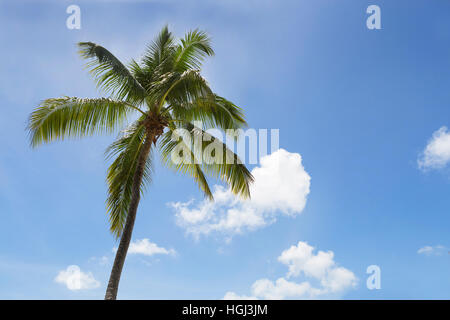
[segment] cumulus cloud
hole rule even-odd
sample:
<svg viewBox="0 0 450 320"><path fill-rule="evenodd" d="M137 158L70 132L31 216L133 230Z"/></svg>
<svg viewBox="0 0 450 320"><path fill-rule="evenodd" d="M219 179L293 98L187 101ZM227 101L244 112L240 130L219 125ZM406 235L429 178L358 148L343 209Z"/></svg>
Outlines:
<svg viewBox="0 0 450 320"><path fill-rule="evenodd" d="M292 277L299 276L303 271L308 276L318 278L322 278L328 269L334 265L334 255L332 251L327 252L319 251L315 256L313 253L314 248L305 242L299 242L295 247L295 245L284 251L282 253L278 259L278 261L288 266L288 270L287 277Z"/></svg>
<svg viewBox="0 0 450 320"><path fill-rule="evenodd" d="M270 155L261 158L261 165L251 170L255 180L250 189L251 195L251 200L243 200L233 195L229 189L217 185L213 188L214 202L206 200L197 203L193 200L186 202L171 203L170 206L175 210L177 223L189 233L198 238L202 234L207 235L213 232L219 232L230 235L252 230L263 227L276 221L277 215L295 216L303 211L310 191L310 177L303 167L301 154L291 153L283 149L280 149Z"/></svg>
<svg viewBox="0 0 450 320"><path fill-rule="evenodd" d="M65 285L70 290L74 291L99 288L100 282L95 279L91 272L86 273L82 272L79 266L75 265L70 265L64 270L60 271L54 280L58 283Z"/></svg>
<svg viewBox="0 0 450 320"><path fill-rule="evenodd" d="M129 247L128 252L130 254L140 254L148 256L157 255L155 254L171 255L175 255L176 251L173 249L168 249L161 247L145 238L146 239L137 240L131 243Z"/></svg>
<svg viewBox="0 0 450 320"><path fill-rule="evenodd" d="M449 249L441 245L437 245L435 246L425 246L419 249L418 249L417 253L419 254L428 255L441 255L448 251Z"/></svg>
<svg viewBox="0 0 450 320"><path fill-rule="evenodd" d="M450 133L445 126L434 132L432 138L429 140L427 145L424 150L419 157L418 161L418 165L420 169L440 169L446 167L450 162Z"/></svg>
<svg viewBox="0 0 450 320"><path fill-rule="evenodd" d="M353 272L345 268L338 266L334 260L334 253L330 251L326 252L320 251L314 254L315 248L306 243L301 241L296 245L292 246L288 249L282 252L277 260L288 267L288 271L285 277L282 277L274 281L267 279L260 279L254 282L251 288L252 296L241 296L233 292L227 292L224 297L225 300L248 299L271 299L275 300L290 299L305 299L336 296L357 285L357 279ZM308 280L298 282L290 279L301 277Z"/></svg>

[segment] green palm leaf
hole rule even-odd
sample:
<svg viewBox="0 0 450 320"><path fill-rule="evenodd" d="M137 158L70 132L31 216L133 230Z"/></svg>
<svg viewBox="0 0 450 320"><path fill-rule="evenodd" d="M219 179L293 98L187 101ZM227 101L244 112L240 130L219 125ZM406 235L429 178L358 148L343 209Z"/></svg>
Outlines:
<svg viewBox="0 0 450 320"><path fill-rule="evenodd" d="M183 139L177 139L177 133L171 130L165 134L160 142L160 148L163 160L167 166L183 172L188 172L196 181L208 197L212 199L212 195L207 186L203 171L228 183L232 192L244 198L250 198L250 185L253 181L253 177L249 170L242 163L238 156L223 143L218 139L190 123L185 123L177 128L187 130L191 143L187 144ZM173 152L177 152L177 146L181 147L189 152L185 162L173 162ZM221 156L215 156L204 151L214 144L217 150L221 150Z"/></svg>
<svg viewBox="0 0 450 320"><path fill-rule="evenodd" d="M207 82L200 74L197 70L188 70L182 73L174 73L173 79L170 80L171 85L165 90L164 95L160 100L160 108L165 103L177 105L182 104L187 104L191 103L196 100L202 98L206 98L212 95L213 93L209 86Z"/></svg>
<svg viewBox="0 0 450 320"><path fill-rule="evenodd" d="M56 140L68 137L80 137L104 132L111 133L124 123L127 114L135 110L125 102L105 98L91 99L84 99L73 97L65 97L63 98L53 98L42 101L39 107L31 113L28 123L31 144L33 147Z"/></svg>
<svg viewBox="0 0 450 320"><path fill-rule="evenodd" d="M232 129L236 130L245 127L247 124L244 118L244 115L242 109L226 99L215 94L212 94L205 97L200 97L191 102L187 102L179 104L174 104L170 106L174 119L182 119L187 122L200 121L204 124L205 127L216 127L223 130Z"/></svg>
<svg viewBox="0 0 450 320"><path fill-rule="evenodd" d="M184 39L181 39L181 44L177 48L175 56L175 64L174 69L177 71L183 72L190 69L200 69L203 61L206 56L213 56L214 52L212 48L210 39L206 33L197 29L189 32L185 35Z"/></svg>
<svg viewBox="0 0 450 320"><path fill-rule="evenodd" d="M125 100L135 104L140 104L146 96L145 90L139 82L134 77L128 69L124 66L120 60L116 58L113 54L103 47L91 42L80 42L78 44L81 56L89 60L87 65L91 73L93 74L98 86L107 92L111 93L114 97L120 100Z"/></svg>
<svg viewBox="0 0 450 320"><path fill-rule="evenodd" d="M107 210L109 215L110 227L110 231L118 238L121 234L124 226L132 196L132 191L133 179L137 164L139 155L145 139L146 129L142 122L142 118L137 121L124 131L121 137L111 144L105 152L107 159L115 158L107 172L108 195L107 202ZM151 182L152 158L150 155L146 161L141 192L145 191L145 185Z"/></svg>
<svg viewBox="0 0 450 320"><path fill-rule="evenodd" d="M173 54L175 52L174 39L172 34L166 25L160 32L154 41L149 45L148 45L142 61L144 68L149 72L160 74L163 74L169 71L173 70L174 57Z"/></svg>
<svg viewBox="0 0 450 320"><path fill-rule="evenodd" d="M180 172L189 174L199 186L200 190L202 190L206 197L213 201L213 196L207 181L205 175L202 170L200 165L196 163L198 159L196 157L192 149L192 145L188 145L182 140L179 141L172 138L173 131L168 131L162 136L160 141L159 146L161 153L161 158L164 164L168 167ZM173 161L172 154L176 148L180 146L189 153L189 158L193 161L189 162L181 162L177 163Z"/></svg>

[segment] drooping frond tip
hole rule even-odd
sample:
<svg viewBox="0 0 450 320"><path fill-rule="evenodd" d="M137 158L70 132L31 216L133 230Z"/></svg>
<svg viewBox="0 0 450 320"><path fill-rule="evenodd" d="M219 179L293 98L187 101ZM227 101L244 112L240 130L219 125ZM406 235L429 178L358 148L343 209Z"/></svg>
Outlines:
<svg viewBox="0 0 450 320"><path fill-rule="evenodd" d="M87 66L97 82L98 87L111 94L116 98L120 100L124 99L132 103L138 104L142 102L146 95L146 91L142 86L135 78L127 67L109 51L103 47L91 42L80 42L78 44L80 56L88 60Z"/></svg>
<svg viewBox="0 0 450 320"><path fill-rule="evenodd" d="M29 135L31 146L35 147L43 143L48 143L57 140L71 137L76 138L87 136L97 133L110 133L123 124L126 119L126 113L133 111L126 103L106 98L85 99L73 97L57 98L47 99L41 102L40 106L32 112L29 118L27 128Z"/></svg>
<svg viewBox="0 0 450 320"><path fill-rule="evenodd" d="M159 145L163 162L167 166L181 172L190 174L198 184L200 188L208 198L212 199L213 197L206 180L204 172L209 175L218 178L227 183L233 193L245 199L250 197L250 186L254 179L251 173L241 161L236 154L223 143L221 141L189 123L184 123L182 128L188 130L190 145L181 136L177 139L177 135L172 131L167 132L163 137ZM173 161L173 156L182 149L181 154L187 153L182 156L182 161ZM213 155L206 151L213 149L220 153Z"/></svg>

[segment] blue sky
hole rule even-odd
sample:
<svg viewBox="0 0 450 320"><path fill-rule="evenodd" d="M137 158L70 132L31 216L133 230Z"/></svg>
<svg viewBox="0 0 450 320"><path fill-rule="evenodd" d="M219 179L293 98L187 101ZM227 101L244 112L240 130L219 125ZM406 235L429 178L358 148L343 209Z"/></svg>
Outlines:
<svg viewBox="0 0 450 320"><path fill-rule="evenodd" d="M325 291L332 272L345 269L350 280L339 292L316 294L316 298L371 299L449 299L450 227L450 137L444 127L450 126L450 3L444 0L388 1L332 0L298 1L207 1L1 1L0 6L0 71L0 102L2 114L0 118L0 212L3 230L0 234L0 299L99 299L103 296L117 244L109 232L105 207L106 192L104 150L115 136L104 136L54 143L35 150L30 150L25 129L28 115L42 99L64 95L86 97L101 96L77 54L77 41L92 41L103 45L125 62L138 57L165 23L178 36L191 29L201 28L211 35L216 53L205 65L203 73L215 90L245 109L250 128L280 129L280 146L294 162L295 177L310 176L310 182L292 178L296 199L294 214L288 215L276 206L265 223L253 228L244 228L239 234L219 229L196 238L181 224L171 203L185 203L194 199L189 209L201 204L202 196L193 181L157 165L153 182L139 208L133 239L136 245L126 260L118 297L124 299L222 299L227 293L241 296L301 298L301 294L288 296L285 283L291 283L294 291L306 283ZM382 30L368 30L366 8L373 3L381 7ZM81 30L66 29L67 8L72 3L81 7ZM368 290L366 268L377 264L381 271L381 290ZM67 281L66 274L79 275L87 286L75 291ZM307 266L321 257L329 264L320 275ZM306 251L310 254L300 259L298 255Z"/></svg>

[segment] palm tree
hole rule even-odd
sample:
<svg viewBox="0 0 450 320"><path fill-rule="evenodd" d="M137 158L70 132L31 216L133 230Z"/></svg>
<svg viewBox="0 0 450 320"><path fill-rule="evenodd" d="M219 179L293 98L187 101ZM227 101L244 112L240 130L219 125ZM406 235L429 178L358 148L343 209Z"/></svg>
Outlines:
<svg viewBox="0 0 450 320"><path fill-rule="evenodd" d="M190 174L207 198L214 199L204 173L220 179L228 184L233 193L245 198L250 197L249 186L254 178L234 152L218 139L205 131L207 126L222 130L246 127L242 109L226 99L214 93L199 72L204 58L214 54L208 34L197 29L189 32L177 42L166 26L148 47L139 63L133 60L126 67L113 54L103 47L91 42L78 42L81 56L88 60L88 66L98 86L109 94L109 98L91 98L63 97L44 100L30 115L28 125L31 146L36 147L42 144L66 138L88 136L97 133L111 133L127 123L127 117L134 113L139 115L136 121L128 125L106 151L106 158L113 160L107 171L108 196L106 202L110 225L110 230L119 243L105 296L106 300L116 300L120 277L130 242L140 197L150 180L154 151L160 151L162 163L177 171ZM191 134L191 143L176 133L182 129ZM214 148L210 155L201 151L213 144ZM174 154L182 157L183 161L173 161ZM228 157L234 161L224 161Z"/></svg>

